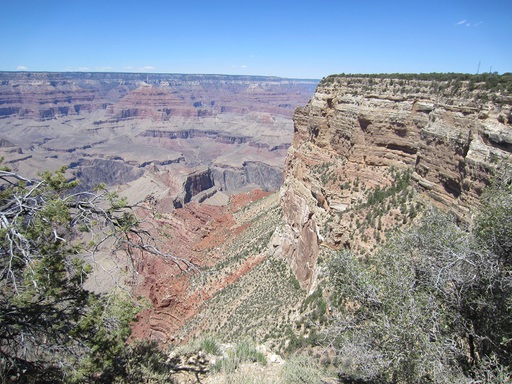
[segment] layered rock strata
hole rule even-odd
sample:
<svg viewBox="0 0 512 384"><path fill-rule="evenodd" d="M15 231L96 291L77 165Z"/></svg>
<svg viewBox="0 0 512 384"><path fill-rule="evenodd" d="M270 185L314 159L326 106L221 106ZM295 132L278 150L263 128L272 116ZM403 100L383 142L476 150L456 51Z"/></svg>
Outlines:
<svg viewBox="0 0 512 384"><path fill-rule="evenodd" d="M342 247L356 248L365 242L369 251L386 225L386 220L400 216L400 211L387 203L388 213L378 217L378 223L372 231L361 229L365 211L368 222L375 222L375 216L368 218L369 200L396 182L397 174L406 174L412 191L403 194L409 199L402 202L402 212L412 211L417 204L431 204L451 212L461 220L468 221L483 189L488 183L494 169L505 161L509 161L512 150L511 97L505 92L489 91L485 85L463 81L333 76L322 81L311 101L303 108L297 109L294 118L294 138L286 160L284 185L281 189L281 200L285 221L285 226L277 231L272 241L272 247L290 262L303 286L311 288L315 281L317 259L323 250Z"/></svg>
<svg viewBox="0 0 512 384"><path fill-rule="evenodd" d="M247 191L254 189L261 189L266 192L276 191L281 187L283 174L281 168L277 166L273 166L260 162L244 162L241 167L237 167L221 165L214 165L210 168L199 170L187 176L182 186L182 191L174 200L173 207L180 208L191 201L203 202L213 196L218 192Z"/></svg>
<svg viewBox="0 0 512 384"><path fill-rule="evenodd" d="M249 76L155 74L107 73L56 73L0 72L0 154L11 168L29 177L36 177L39 172L71 165L70 176L82 177L82 188L94 188L96 179L110 185L129 183L147 171L149 166L156 166L164 178L169 170L187 201L200 191L187 192L189 180L207 166L219 176L223 171L226 177L217 177L216 186L224 191L252 187L253 182L262 189L277 189L280 184L284 157L291 140L293 130L291 117L295 106L305 104L312 94L318 81ZM267 177L257 177L257 173L272 174L269 181ZM278 168L277 178L271 171ZM174 185L166 185L167 189L175 189Z"/></svg>

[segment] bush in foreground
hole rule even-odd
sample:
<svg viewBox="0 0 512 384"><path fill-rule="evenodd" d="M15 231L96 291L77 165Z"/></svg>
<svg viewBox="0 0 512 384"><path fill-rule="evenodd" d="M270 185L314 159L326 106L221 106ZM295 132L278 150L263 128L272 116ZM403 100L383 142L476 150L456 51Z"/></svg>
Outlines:
<svg viewBox="0 0 512 384"><path fill-rule="evenodd" d="M340 376L347 381L420 383L424 382L451 383L475 380L482 382L501 382L505 378L509 379L512 366L512 226L512 193L510 184L506 181L492 186L484 195L481 213L476 220L473 230L466 231L458 227L450 217L434 209L426 213L419 225L393 237L372 257L367 259L343 250L330 264L330 280L339 298L340 317L332 331L342 363Z"/></svg>

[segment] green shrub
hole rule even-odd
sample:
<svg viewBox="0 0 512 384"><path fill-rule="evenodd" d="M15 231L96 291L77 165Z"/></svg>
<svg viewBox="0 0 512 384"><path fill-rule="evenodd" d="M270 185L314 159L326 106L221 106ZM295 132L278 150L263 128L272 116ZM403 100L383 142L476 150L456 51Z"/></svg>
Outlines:
<svg viewBox="0 0 512 384"><path fill-rule="evenodd" d="M218 355L222 352L219 345L216 339L211 335L206 335L208 336L203 337L200 343L200 349L207 354Z"/></svg>
<svg viewBox="0 0 512 384"><path fill-rule="evenodd" d="M282 373L282 379L285 384L298 384L302 383L307 384L322 384L322 372L310 357L301 355L295 355L285 362Z"/></svg>
<svg viewBox="0 0 512 384"><path fill-rule="evenodd" d="M338 352L343 363L340 374L350 379L385 382L423 383L466 382L472 379L488 382L490 377L511 377L504 373L512 367L512 285L509 243L512 218L512 191L507 187L497 191L489 190L490 197L486 197L483 213L478 218L474 232L468 232L458 227L449 216L435 210L426 213L419 225L389 239L373 258L364 259L347 251L342 252L332 260L329 269L331 282L341 300L339 309L342 315L332 330L337 336Z"/></svg>
<svg viewBox="0 0 512 384"><path fill-rule="evenodd" d="M262 352L258 351L253 341L247 338L244 338L237 343L232 349L228 350L226 356L217 362L213 367L213 371L221 371L225 373L231 373L237 370L242 363L258 363L265 366L267 363L266 356Z"/></svg>

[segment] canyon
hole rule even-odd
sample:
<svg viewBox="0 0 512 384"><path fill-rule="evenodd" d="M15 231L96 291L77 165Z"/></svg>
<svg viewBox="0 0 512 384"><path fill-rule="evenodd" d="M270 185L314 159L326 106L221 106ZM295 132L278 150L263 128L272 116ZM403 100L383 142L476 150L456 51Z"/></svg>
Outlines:
<svg viewBox="0 0 512 384"><path fill-rule="evenodd" d="M141 255L131 271L120 263L116 276L138 296L146 298L150 303L133 326L133 339L155 339L162 345L181 344L209 332L225 340L234 340L248 334L277 351L286 351L297 337L313 340L315 331L307 317L317 312L314 299L321 303L326 262L341 249L349 249L368 256L393 232L412 224L422 211L436 208L450 213L463 225L470 225L482 193L494 175L512 162L512 100L509 76L487 77L500 86L491 87L485 78L453 75L332 75L321 81L211 75L2 73L0 92L0 151L6 165L28 175L67 164L69 177L80 179L84 189L102 181L132 202L140 202L147 227L156 228L162 249L196 264L197 271L182 271L169 261L149 255ZM499 80L508 80L503 89ZM317 354L330 353L326 348Z"/></svg>
<svg viewBox="0 0 512 384"><path fill-rule="evenodd" d="M233 196L227 206L215 208L195 201L178 211L188 219L169 222L174 244L185 243L182 255L193 250L195 259L204 261L201 273L191 278L169 268L167 274L145 273L152 278L152 301L156 305L142 314L135 328L137 337L155 338L164 343L182 343L206 333L213 333L226 340L234 340L248 334L281 352L287 351L294 339L315 340L310 319L318 309L312 304L326 282L326 262L341 249L349 249L369 257L385 241L388 235L412 224L425 210L438 209L451 213L461 225L469 225L479 205L480 196L495 175L511 164L512 121L510 93L491 90L483 83L472 84L468 80L407 78L388 75L380 77L360 76L333 76L322 80L311 100L295 112L293 141L286 158L283 184L278 192L268 194L262 191ZM328 359L329 350L315 351ZM188 229L180 223L191 223ZM159 271L167 270L158 264Z"/></svg>
<svg viewBox="0 0 512 384"><path fill-rule="evenodd" d="M189 336L180 332L202 309L203 304L250 272L262 266L270 268L261 244L267 243L281 215L276 192L282 184L284 160L293 135L293 114L296 107L305 104L311 97L319 81L247 76L106 73L3 73L0 77L0 152L3 165L27 177L36 178L42 172L67 167L66 176L79 181L78 190L89 190L101 183L141 208L138 213L151 230L161 250L194 263L204 277L208 268L217 271L210 282L197 282L197 273L183 273L174 263L144 254L131 267L122 256L113 255L107 248L88 261L96 271L86 287L99 292L107 292L119 285L132 290L151 304L151 309L141 312L132 337L155 339L162 343L186 340ZM284 307L273 305L273 311L278 312ZM285 268L285 261L279 261L280 268Z"/></svg>
<svg viewBox="0 0 512 384"><path fill-rule="evenodd" d="M144 174L156 175L154 184L164 188L153 191L163 199L165 195L170 205L182 206L205 189L211 189L209 196L219 193L229 194L258 187L271 192L281 185L283 163L293 132L291 117L295 107L304 104L311 97L318 81L249 76L112 73L61 73L1 72L0 77L0 154L8 167L32 178L42 171L68 167L68 176L80 179L81 189L91 189L100 182L110 185L122 185L137 180Z"/></svg>

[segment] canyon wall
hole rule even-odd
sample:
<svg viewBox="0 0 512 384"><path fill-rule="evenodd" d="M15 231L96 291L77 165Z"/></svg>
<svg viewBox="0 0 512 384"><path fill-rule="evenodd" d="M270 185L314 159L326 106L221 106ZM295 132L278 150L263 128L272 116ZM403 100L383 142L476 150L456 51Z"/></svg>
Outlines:
<svg viewBox="0 0 512 384"><path fill-rule="evenodd" d="M109 118L120 119L139 117L149 117L159 120L168 120L172 116L204 116L230 112L245 113L250 111L265 112L280 115L291 116L297 99L302 101L319 81L313 80L287 79L267 76L204 75L174 74L58 72L0 72L0 117L16 116L43 120L105 109L109 111Z"/></svg>
<svg viewBox="0 0 512 384"><path fill-rule="evenodd" d="M512 149L512 122L510 90L490 89L486 82L453 78L429 79L385 76L381 77L331 76L321 82L313 98L305 107L297 109L294 118L294 138L286 159L284 184L280 191L285 225L277 230L271 242L273 250L288 259L303 287L312 288L315 282L317 259L324 253L344 247L369 253L382 238L384 233L400 226L415 216L418 208L432 205L453 213L459 220L469 222L483 190L497 165L510 160ZM378 205L378 216L371 210Z"/></svg>

